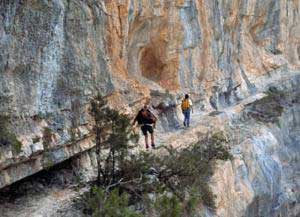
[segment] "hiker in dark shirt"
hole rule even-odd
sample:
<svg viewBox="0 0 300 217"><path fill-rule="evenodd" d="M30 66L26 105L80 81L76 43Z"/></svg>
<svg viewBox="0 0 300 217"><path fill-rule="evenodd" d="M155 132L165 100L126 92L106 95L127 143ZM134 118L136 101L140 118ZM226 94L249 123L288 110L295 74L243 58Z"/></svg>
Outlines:
<svg viewBox="0 0 300 217"><path fill-rule="evenodd" d="M137 121L140 126L141 124L141 129L145 137L145 141L146 149L150 148L149 147L148 138L148 132L150 133L151 137L151 144L152 148L155 148L154 137L154 130L153 130L155 127L157 119L151 111L149 110L147 105L144 105L144 106L138 113L134 120L133 125L135 125Z"/></svg>

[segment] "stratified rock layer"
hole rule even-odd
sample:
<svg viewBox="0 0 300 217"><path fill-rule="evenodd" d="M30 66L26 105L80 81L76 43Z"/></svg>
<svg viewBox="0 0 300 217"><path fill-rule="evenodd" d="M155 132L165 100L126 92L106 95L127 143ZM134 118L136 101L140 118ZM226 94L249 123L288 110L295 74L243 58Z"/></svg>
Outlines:
<svg viewBox="0 0 300 217"><path fill-rule="evenodd" d="M8 141L0 147L0 188L80 153L93 148L92 122L89 112L89 100L99 92L108 97L111 106L129 113L133 112L151 96L152 104L169 108L177 104L183 93L190 93L195 103L195 108L204 111L215 109L221 110L228 106L237 104L243 99L266 90L268 86L290 80L298 84L292 76L300 70L300 2L296 0L254 0L250 1L230 0L113 0L80 1L60 0L47 1L41 0L1 0L0 5L0 122L9 119L4 126L22 143L21 147ZM266 140L274 142L271 155L281 149L286 143L275 141L272 135L254 124L252 132L258 132L255 141L250 140L244 145L239 144L243 153L252 153L258 150L257 146L265 148ZM158 128L159 131L168 131L179 125L176 112L162 114ZM230 213L231 207L219 205L220 216L238 216L238 213ZM298 145L295 135L284 131L283 135ZM231 183L229 188L234 188L234 181L218 182L216 188L224 189L223 183ZM296 119L295 112L287 112L283 120ZM277 177L276 168L270 167L270 177ZM227 171L234 173L240 168L232 167L228 164ZM249 161L255 162L256 155L250 154ZM254 203L251 196L244 204ZM259 164L247 164L250 170ZM294 158L279 163L289 164ZM248 216L253 216L251 207L248 211ZM281 177L291 177L287 174L282 173ZM295 167L296 173L299 178L299 169ZM251 190L250 195L257 190Z"/></svg>

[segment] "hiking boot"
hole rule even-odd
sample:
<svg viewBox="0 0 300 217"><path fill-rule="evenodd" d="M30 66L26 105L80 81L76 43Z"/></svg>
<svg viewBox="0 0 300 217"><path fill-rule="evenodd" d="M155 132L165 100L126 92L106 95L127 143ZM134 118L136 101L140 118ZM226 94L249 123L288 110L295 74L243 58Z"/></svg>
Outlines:
<svg viewBox="0 0 300 217"><path fill-rule="evenodd" d="M149 148L149 145L146 145L146 150L150 149Z"/></svg>
<svg viewBox="0 0 300 217"><path fill-rule="evenodd" d="M184 127L186 127L186 123L184 121L183 123Z"/></svg>
<svg viewBox="0 0 300 217"><path fill-rule="evenodd" d="M151 146L154 150L156 148L155 145L156 144L151 144Z"/></svg>

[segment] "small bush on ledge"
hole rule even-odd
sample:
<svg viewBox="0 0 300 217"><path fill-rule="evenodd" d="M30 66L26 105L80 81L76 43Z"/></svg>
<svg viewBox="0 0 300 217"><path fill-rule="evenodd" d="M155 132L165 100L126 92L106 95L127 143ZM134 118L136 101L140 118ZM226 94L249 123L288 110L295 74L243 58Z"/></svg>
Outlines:
<svg viewBox="0 0 300 217"><path fill-rule="evenodd" d="M0 115L0 146L10 146L12 150L12 152L16 155L20 153L22 148L22 143L17 139L16 135L9 130L10 121L10 117L2 115Z"/></svg>
<svg viewBox="0 0 300 217"><path fill-rule="evenodd" d="M258 121L265 123L278 123L280 117L284 111L284 107L287 107L289 103L289 96L288 98L289 93L279 90L275 87L270 87L268 91L266 91L266 95L265 97L254 102L248 105L247 106L245 112L246 116L250 117Z"/></svg>
<svg viewBox="0 0 300 217"><path fill-rule="evenodd" d="M92 196L87 198L87 200L85 200L86 207L91 211L90 214L95 217L101 216L102 217L141 217L142 215L129 208L129 194L125 193L126 192L120 193L119 188L115 188L115 189L107 193L104 189L97 187L93 187L92 190Z"/></svg>

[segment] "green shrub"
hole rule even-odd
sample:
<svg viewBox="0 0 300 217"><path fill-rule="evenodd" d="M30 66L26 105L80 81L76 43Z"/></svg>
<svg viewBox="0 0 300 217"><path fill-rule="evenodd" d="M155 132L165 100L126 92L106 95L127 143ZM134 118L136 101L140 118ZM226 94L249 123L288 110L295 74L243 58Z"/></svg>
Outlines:
<svg viewBox="0 0 300 217"><path fill-rule="evenodd" d="M129 208L129 195L126 193L120 193L119 189L117 188L111 191L112 192L107 192L103 189L97 186L93 187L91 192L87 195L86 196L86 206L88 210L92 215L94 217L141 217L142 215L133 210Z"/></svg>
<svg viewBox="0 0 300 217"><path fill-rule="evenodd" d="M278 123L279 119L283 112L288 100L288 93L286 93L274 87L270 87L268 91L267 90L266 95L265 97L254 102L246 106L246 115L258 121L266 123Z"/></svg>
<svg viewBox="0 0 300 217"><path fill-rule="evenodd" d="M43 145L45 150L48 150L52 141L53 132L50 128L46 127L45 127L43 131Z"/></svg>
<svg viewBox="0 0 300 217"><path fill-rule="evenodd" d="M183 210L182 205L179 199L176 195L169 196L165 195L161 195L163 196L160 196L156 199L154 207L156 208L156 210L160 217L171 217L169 216L176 217L181 217L183 213Z"/></svg>
<svg viewBox="0 0 300 217"><path fill-rule="evenodd" d="M160 155L156 155L150 152L144 152L134 155L126 155L119 167L115 178L120 181L111 187L102 186L109 190L117 187L122 193L124 203L119 205L114 189L110 200L102 198L108 198L103 191L98 188L94 191L87 204L89 208L95 216L110 216L111 212L118 217L118 212L128 205L128 200L134 204L141 203L143 214L151 213L154 208L157 215L162 217L169 216L193 216L195 213L199 204L203 204L213 209L215 208L214 196L208 184L209 180L213 173L215 162L217 160L230 160L232 157L225 145L228 142L223 132L218 132L202 140L192 146L179 150L169 147L164 147L166 153ZM149 200L148 193L155 195L156 200ZM110 204L106 209L103 201L109 201ZM112 212L109 207L114 207ZM105 215L103 212L110 213Z"/></svg>
<svg viewBox="0 0 300 217"><path fill-rule="evenodd" d="M188 199L187 200L185 205L186 213L190 216L194 215L197 209L197 208L201 201L201 197L202 198L199 191L195 188L193 188L190 190L190 194Z"/></svg>
<svg viewBox="0 0 300 217"><path fill-rule="evenodd" d="M0 145L5 146L10 145L12 149L12 152L16 155L20 153L22 148L22 144L17 138L15 134L11 132L9 128L10 124L10 119L8 116L0 115Z"/></svg>
<svg viewBox="0 0 300 217"><path fill-rule="evenodd" d="M94 129L96 140L96 152L98 168L97 183L105 186L116 183L119 176L118 171L118 165L122 165L124 161L128 154L128 151L136 146L138 138L138 135L133 132L131 126L130 119L128 115L122 114L115 110L107 106L107 102L105 98L98 94L95 98L91 103L91 114L94 119ZM104 157L100 152L104 149L108 150L108 155ZM130 145L130 142L133 142L133 145Z"/></svg>
<svg viewBox="0 0 300 217"><path fill-rule="evenodd" d="M13 135L13 138L12 136L11 141L13 141L12 143L13 153L16 155L20 153L22 149L22 143L18 140L17 139L15 135Z"/></svg>

